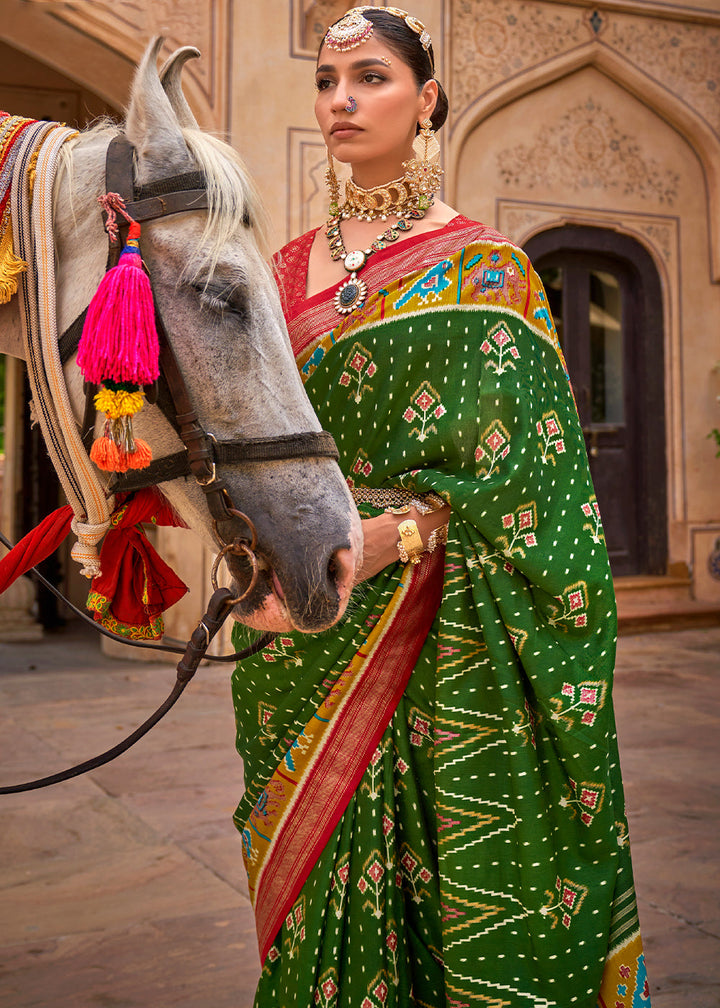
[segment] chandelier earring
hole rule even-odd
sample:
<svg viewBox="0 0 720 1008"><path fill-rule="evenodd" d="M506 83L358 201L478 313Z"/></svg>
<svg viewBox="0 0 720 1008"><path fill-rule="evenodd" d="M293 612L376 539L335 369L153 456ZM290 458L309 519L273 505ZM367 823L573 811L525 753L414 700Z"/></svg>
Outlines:
<svg viewBox="0 0 720 1008"><path fill-rule="evenodd" d="M405 170L404 178L418 195L420 209L428 209L432 204L435 194L439 188L443 172L439 164L440 148L430 119L425 119L420 124L420 131L413 142L414 158L402 164Z"/></svg>
<svg viewBox="0 0 720 1008"><path fill-rule="evenodd" d="M325 174L325 179L329 192L330 197L329 204L329 211L331 218L340 213L340 196L339 183L334 168L333 157L329 149L327 149L327 157L328 165Z"/></svg>

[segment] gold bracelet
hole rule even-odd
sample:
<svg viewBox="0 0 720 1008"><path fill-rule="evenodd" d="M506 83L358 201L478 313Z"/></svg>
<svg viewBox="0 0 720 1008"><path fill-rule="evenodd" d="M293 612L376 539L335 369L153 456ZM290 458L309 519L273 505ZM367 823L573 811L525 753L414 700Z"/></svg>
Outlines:
<svg viewBox="0 0 720 1008"><path fill-rule="evenodd" d="M414 520L410 519L404 521L399 524L398 529L400 536L397 547L400 558L403 563L407 563L418 564L425 549L417 524Z"/></svg>

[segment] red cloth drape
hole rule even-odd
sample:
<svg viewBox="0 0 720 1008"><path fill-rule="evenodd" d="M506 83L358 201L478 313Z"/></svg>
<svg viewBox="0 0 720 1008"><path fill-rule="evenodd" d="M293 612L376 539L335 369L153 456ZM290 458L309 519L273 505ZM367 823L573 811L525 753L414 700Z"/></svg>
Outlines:
<svg viewBox="0 0 720 1008"><path fill-rule="evenodd" d="M52 512L34 529L23 537L17 545L5 556L0 561L0 595L20 576L52 554L64 540L69 532L73 514L72 509L68 504Z"/></svg>
<svg viewBox="0 0 720 1008"><path fill-rule="evenodd" d="M111 527L104 539L100 554L102 574L93 580L86 607L93 611L95 620L114 632L133 638L159 638L163 632L162 613L181 598L189 590L150 544L140 523L179 527L187 527L158 490L150 488L141 490L126 499L119 497L119 504L111 519ZM67 536L73 516L72 507L65 505L50 514L18 543L0 562L0 595L20 576L54 552Z"/></svg>
<svg viewBox="0 0 720 1008"><path fill-rule="evenodd" d="M144 489L120 504L112 518L112 525L104 539L100 555L102 573L94 579L87 605L94 613L95 620L115 633L132 638L157 639L163 635L162 612L174 604L187 592L188 588L162 559L148 541L140 525L146 523L168 526L187 527L160 492L153 489Z"/></svg>

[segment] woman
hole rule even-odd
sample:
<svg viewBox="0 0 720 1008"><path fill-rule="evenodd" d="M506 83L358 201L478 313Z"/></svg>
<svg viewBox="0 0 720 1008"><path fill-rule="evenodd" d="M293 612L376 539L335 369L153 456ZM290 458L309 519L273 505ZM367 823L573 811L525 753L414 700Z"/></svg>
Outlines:
<svg viewBox="0 0 720 1008"><path fill-rule="evenodd" d="M247 791L237 810L263 962L256 1006L556 1006L637 1005L649 1003L635 902L610 694L616 624L612 582L576 411L542 286L520 248L434 198L440 173L432 158L433 135L446 118L447 101L435 77L430 37L419 22L396 8L360 7L349 12L327 31L318 56L316 115L330 154L331 219L283 248L275 263L296 359L320 422L335 435L343 468L364 520L365 553L353 604L341 625L316 638L290 632L236 671L233 686ZM343 198L334 175L333 157L353 171Z"/></svg>

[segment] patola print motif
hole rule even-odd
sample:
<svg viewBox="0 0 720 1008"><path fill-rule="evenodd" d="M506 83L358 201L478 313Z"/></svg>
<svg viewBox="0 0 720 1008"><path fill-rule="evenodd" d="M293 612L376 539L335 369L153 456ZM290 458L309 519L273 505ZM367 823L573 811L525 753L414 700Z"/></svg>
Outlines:
<svg viewBox="0 0 720 1008"><path fill-rule="evenodd" d="M392 565L357 593L355 612L329 635L282 634L272 663L256 656L244 663L233 684L239 731L254 741L246 773L251 784L235 816L248 846L249 880L264 963L257 1008L282 1004L287 990L299 991L297 1004L331 1008L403 1008L408 1003L449 1006L571 1004L580 1008L650 1008L637 915L610 696L616 616L600 515L584 457L584 441L545 292L523 251L491 230L459 218L457 224L374 254L362 272L369 292L363 307L338 321L333 305L298 294L284 304L299 370L322 427L335 433L342 470L365 518L383 513L382 493L436 494L452 508L447 547L416 568ZM283 250L282 277L290 291L312 242L304 238ZM276 710L264 730L258 727L256 693L264 690Z"/></svg>
<svg viewBox="0 0 720 1008"><path fill-rule="evenodd" d="M403 414L403 419L409 424L413 424L409 434L416 436L419 441L425 441L430 434L437 433L438 427L430 421L441 419L447 411L440 399L439 395L427 380L412 394L410 404Z"/></svg>

